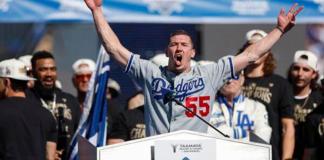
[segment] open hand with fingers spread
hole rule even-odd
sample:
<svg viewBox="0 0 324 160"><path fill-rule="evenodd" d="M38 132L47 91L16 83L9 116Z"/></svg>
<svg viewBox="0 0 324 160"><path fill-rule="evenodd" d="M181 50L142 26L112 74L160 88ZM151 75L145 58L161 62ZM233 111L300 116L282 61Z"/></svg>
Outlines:
<svg viewBox="0 0 324 160"><path fill-rule="evenodd" d="M300 7L299 8L297 3L296 3L288 10L290 11L286 14L284 9L281 9L281 10L278 16L277 29L278 29L283 33L284 33L290 30L295 24L295 18L299 13L302 9L303 11L303 6Z"/></svg>
<svg viewBox="0 0 324 160"><path fill-rule="evenodd" d="M89 9L93 11L94 10L101 7L102 5L102 0L84 0Z"/></svg>

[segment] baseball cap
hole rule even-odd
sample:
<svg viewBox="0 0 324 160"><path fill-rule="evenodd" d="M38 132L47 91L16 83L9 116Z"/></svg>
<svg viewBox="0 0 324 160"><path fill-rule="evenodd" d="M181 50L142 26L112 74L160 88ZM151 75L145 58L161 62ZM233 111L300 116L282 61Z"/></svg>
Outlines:
<svg viewBox="0 0 324 160"><path fill-rule="evenodd" d="M304 50L299 50L295 52L294 59L294 63L301 63L306 64L314 70L317 71L317 61L318 59L315 54L310 51Z"/></svg>
<svg viewBox="0 0 324 160"><path fill-rule="evenodd" d="M121 92L120 87L120 86L117 81L114 80L110 78L108 80L107 86L108 88L113 90L112 95L113 97L117 97L120 93Z"/></svg>
<svg viewBox="0 0 324 160"><path fill-rule="evenodd" d="M93 60L89 59L80 59L76 61L72 66L73 69L75 74L79 74L93 72L95 69L96 64L95 63Z"/></svg>
<svg viewBox="0 0 324 160"><path fill-rule="evenodd" d="M150 61L151 61L155 64L161 66L167 66L168 64L169 58L163 53L159 53L161 54L158 54L151 58Z"/></svg>
<svg viewBox="0 0 324 160"><path fill-rule="evenodd" d="M31 70L32 69L31 66L32 66L31 63L32 55L23 55L25 56L21 56L17 59L19 60L25 64L27 70Z"/></svg>
<svg viewBox="0 0 324 160"><path fill-rule="evenodd" d="M254 42L258 41L265 37L267 34L265 31L258 29L254 29L252 30L251 30L246 33L246 37L247 41ZM258 35L260 36L255 36Z"/></svg>
<svg viewBox="0 0 324 160"><path fill-rule="evenodd" d="M110 88L114 89L119 92L120 92L120 86L117 81L114 80L110 78L108 80L107 87Z"/></svg>
<svg viewBox="0 0 324 160"><path fill-rule="evenodd" d="M27 75L26 67L24 63L16 59L8 59L0 62L0 77L16 79L17 80L21 80L26 81L31 80L35 80L35 79L28 76Z"/></svg>

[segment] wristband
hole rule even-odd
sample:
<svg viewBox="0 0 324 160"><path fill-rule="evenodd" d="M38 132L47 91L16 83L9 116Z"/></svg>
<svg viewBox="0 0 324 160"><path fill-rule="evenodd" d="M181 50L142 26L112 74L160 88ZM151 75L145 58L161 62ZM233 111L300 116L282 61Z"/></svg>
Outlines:
<svg viewBox="0 0 324 160"><path fill-rule="evenodd" d="M278 26L276 26L276 30L277 28L283 35L284 33L284 31Z"/></svg>

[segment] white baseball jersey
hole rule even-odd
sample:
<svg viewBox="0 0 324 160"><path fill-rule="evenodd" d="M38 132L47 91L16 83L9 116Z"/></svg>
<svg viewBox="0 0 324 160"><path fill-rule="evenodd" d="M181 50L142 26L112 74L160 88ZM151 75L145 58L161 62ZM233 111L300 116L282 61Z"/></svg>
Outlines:
<svg viewBox="0 0 324 160"><path fill-rule="evenodd" d="M147 60L140 59L139 55L133 54L130 59L126 67L125 72L134 77L140 83L144 83L145 107L145 113L144 111L146 130L146 135L149 136L180 130L188 130L206 133L208 126L185 109L172 102L165 104L163 102L163 96L161 90L163 88L171 90L175 92L175 98L207 121L209 121L216 93L221 86L230 78L235 76L232 56L228 56L221 59L216 63L203 66L193 66L189 72L177 75L167 69L167 67L158 66Z"/></svg>
<svg viewBox="0 0 324 160"><path fill-rule="evenodd" d="M228 105L225 98L221 96L218 96L213 108L212 115L210 122L211 124L224 133L235 139L243 139L248 140L248 132L252 132L254 133L265 141L269 143L270 141L272 128L269 126L268 119L268 114L264 105L259 102L240 95L240 96L234 98L233 107ZM219 134L209 126L208 133L215 134Z"/></svg>

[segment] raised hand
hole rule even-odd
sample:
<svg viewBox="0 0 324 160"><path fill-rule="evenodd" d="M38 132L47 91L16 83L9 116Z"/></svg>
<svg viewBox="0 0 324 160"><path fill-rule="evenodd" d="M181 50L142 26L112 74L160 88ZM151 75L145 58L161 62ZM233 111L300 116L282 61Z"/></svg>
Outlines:
<svg viewBox="0 0 324 160"><path fill-rule="evenodd" d="M299 13L302 9L303 11L303 6L297 8L298 4L296 3L288 10L290 11L286 14L284 9L281 9L280 14L279 12L277 23L277 27L280 31L284 33L290 30L295 24L295 18Z"/></svg>
<svg viewBox="0 0 324 160"><path fill-rule="evenodd" d="M93 10L101 7L102 5L102 0L84 0L84 1L90 10Z"/></svg>

